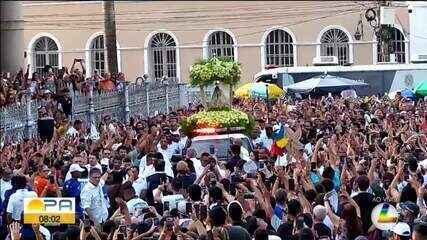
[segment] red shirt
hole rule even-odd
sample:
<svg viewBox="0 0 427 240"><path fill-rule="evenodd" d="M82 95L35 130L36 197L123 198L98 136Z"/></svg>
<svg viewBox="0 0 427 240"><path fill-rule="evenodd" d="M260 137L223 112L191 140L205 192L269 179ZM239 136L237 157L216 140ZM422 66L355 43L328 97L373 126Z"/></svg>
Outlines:
<svg viewBox="0 0 427 240"><path fill-rule="evenodd" d="M46 187L48 183L48 179L41 176L36 176L34 180L34 184L35 190L38 196L40 197L42 192L43 192L44 188Z"/></svg>

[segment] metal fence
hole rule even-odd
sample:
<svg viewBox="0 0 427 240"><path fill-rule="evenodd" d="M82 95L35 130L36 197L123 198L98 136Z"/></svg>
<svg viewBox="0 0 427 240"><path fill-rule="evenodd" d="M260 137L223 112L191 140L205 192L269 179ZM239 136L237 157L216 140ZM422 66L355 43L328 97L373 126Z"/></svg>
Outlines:
<svg viewBox="0 0 427 240"><path fill-rule="evenodd" d="M70 91L72 100L72 111L71 120L79 119L88 123L93 122L97 123L101 120L103 116L109 115L114 119L125 122L129 121L130 116L137 115L144 117L153 116L159 113L168 113L174 110L187 107L191 104L200 104L199 89L183 84L173 83L169 84L160 82L146 82L143 84L137 84L125 85L122 89L110 92L105 92L99 93L95 91L84 94L77 92ZM26 97L23 102L0 109L0 135L0 139L4 137L14 142L18 142L25 138L30 138L37 134L37 125L39 102L29 100L31 97ZM213 91L213 87L205 89L206 96L211 96Z"/></svg>

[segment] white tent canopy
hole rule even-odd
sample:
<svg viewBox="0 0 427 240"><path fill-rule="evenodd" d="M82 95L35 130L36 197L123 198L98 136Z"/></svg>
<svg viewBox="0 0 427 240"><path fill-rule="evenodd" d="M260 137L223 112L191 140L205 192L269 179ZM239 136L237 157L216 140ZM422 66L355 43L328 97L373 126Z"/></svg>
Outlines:
<svg viewBox="0 0 427 240"><path fill-rule="evenodd" d="M339 93L344 90L352 89L356 90L370 86L368 84L341 77L334 76L330 75L321 75L290 85L285 87L288 91L302 93L306 93L314 91L323 92L337 92Z"/></svg>

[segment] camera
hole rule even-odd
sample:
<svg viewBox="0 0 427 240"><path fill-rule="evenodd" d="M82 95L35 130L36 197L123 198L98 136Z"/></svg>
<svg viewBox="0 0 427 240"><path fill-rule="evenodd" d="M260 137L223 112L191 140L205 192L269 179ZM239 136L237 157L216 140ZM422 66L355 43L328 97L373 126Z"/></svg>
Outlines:
<svg viewBox="0 0 427 240"><path fill-rule="evenodd" d="M163 211L169 211L170 210L169 203L170 202L166 201L164 202Z"/></svg>
<svg viewBox="0 0 427 240"><path fill-rule="evenodd" d="M48 178L50 183L52 184L56 181L55 180L53 175L49 175Z"/></svg>
<svg viewBox="0 0 427 240"><path fill-rule="evenodd" d="M186 213L188 214L192 213L192 203L191 202L187 202L186 205Z"/></svg>

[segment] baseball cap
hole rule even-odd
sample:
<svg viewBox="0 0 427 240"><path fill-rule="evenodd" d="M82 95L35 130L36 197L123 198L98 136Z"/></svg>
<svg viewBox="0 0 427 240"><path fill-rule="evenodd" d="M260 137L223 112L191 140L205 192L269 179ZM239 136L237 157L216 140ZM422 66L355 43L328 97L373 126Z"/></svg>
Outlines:
<svg viewBox="0 0 427 240"><path fill-rule="evenodd" d="M410 226L406 223L402 222L398 222L391 230L391 231L400 236L410 236L411 232L410 230Z"/></svg>
<svg viewBox="0 0 427 240"><path fill-rule="evenodd" d="M78 164L71 164L70 168L69 169L70 174L71 172L75 172L76 171L81 172L86 171Z"/></svg>
<svg viewBox="0 0 427 240"><path fill-rule="evenodd" d="M402 209L406 210L410 212L416 216L418 215L420 210L418 206L414 203L411 201L407 201L405 202L400 205L401 209Z"/></svg>
<svg viewBox="0 0 427 240"><path fill-rule="evenodd" d="M42 171L50 171L50 169L47 165L43 165L42 167Z"/></svg>

